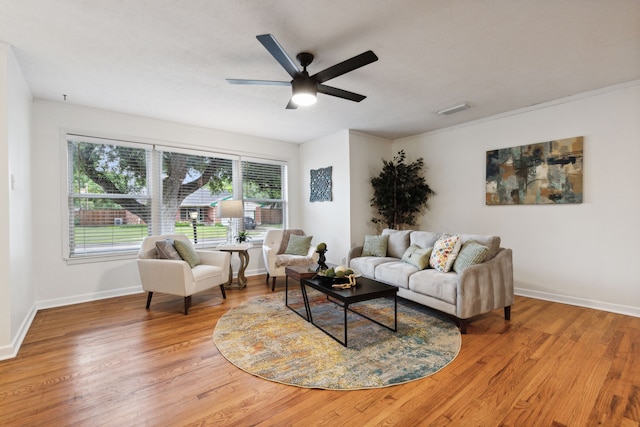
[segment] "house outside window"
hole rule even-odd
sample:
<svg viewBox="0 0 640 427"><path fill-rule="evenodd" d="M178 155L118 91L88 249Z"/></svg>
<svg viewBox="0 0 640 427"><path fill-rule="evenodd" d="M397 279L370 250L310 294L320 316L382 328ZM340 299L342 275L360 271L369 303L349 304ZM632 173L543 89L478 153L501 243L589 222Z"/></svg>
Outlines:
<svg viewBox="0 0 640 427"><path fill-rule="evenodd" d="M67 134L68 172L68 230L64 255L66 259L97 257L137 252L143 239L148 235L169 234L184 234L194 241L194 223L190 213L197 212L195 224L199 246L216 246L226 240L228 223L217 216L217 203L223 200L244 198L245 218L239 226L247 230L253 242L260 242L269 228L283 228L286 220L286 163L256 159L247 160L233 155L186 150L170 147Z"/></svg>

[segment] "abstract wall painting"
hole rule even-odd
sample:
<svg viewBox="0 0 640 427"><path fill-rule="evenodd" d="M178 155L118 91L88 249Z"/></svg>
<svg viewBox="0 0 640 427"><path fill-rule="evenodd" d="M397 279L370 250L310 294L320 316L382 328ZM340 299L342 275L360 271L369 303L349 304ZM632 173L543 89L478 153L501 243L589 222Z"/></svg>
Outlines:
<svg viewBox="0 0 640 427"><path fill-rule="evenodd" d="M583 202L583 136L489 151L486 154L486 205L553 204L577 204Z"/></svg>
<svg viewBox="0 0 640 427"><path fill-rule="evenodd" d="M322 168L315 170L310 170L310 202L321 201L332 201L332 166Z"/></svg>

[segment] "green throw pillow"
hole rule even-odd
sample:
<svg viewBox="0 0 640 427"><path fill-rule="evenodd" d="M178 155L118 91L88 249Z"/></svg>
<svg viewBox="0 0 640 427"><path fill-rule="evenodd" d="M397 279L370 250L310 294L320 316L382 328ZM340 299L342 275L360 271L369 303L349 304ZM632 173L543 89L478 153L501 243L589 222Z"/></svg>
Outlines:
<svg viewBox="0 0 640 427"><path fill-rule="evenodd" d="M284 254L296 255L305 256L308 254L311 242L313 236L306 236L290 235L288 244Z"/></svg>
<svg viewBox="0 0 640 427"><path fill-rule="evenodd" d="M362 256L367 256L384 257L387 255L388 235L380 235L376 236L370 235L366 235L363 247Z"/></svg>
<svg viewBox="0 0 640 427"><path fill-rule="evenodd" d="M189 263L190 267L192 268L200 264L201 262L200 258L192 246L187 243L180 240L175 240L174 243L175 248L182 258L184 260Z"/></svg>
<svg viewBox="0 0 640 427"><path fill-rule="evenodd" d="M485 258L489 251L488 247L481 245L475 241L472 240L465 243L462 247L453 265L453 270L459 274L465 269L473 265L481 263Z"/></svg>
<svg viewBox="0 0 640 427"><path fill-rule="evenodd" d="M414 266L421 270L429 267L429 261L431 253L433 248L421 248L417 245L411 245L404 253L402 257L402 261L409 264Z"/></svg>

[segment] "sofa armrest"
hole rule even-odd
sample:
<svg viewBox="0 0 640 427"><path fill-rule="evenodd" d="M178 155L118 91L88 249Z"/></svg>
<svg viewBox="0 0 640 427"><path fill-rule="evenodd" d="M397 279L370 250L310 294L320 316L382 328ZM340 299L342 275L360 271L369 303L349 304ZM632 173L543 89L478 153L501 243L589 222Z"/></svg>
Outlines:
<svg viewBox="0 0 640 427"><path fill-rule="evenodd" d="M152 292L156 291L176 295L186 295L186 283L190 282L193 277L190 266L186 261L182 260L150 259L138 259L137 263L142 284L143 289L148 292Z"/></svg>
<svg viewBox="0 0 640 427"><path fill-rule="evenodd" d="M512 250L507 248L500 248L498 254L489 261L469 267L462 272L458 278L457 301L457 318L465 319L500 308L508 307L513 304L514 294Z"/></svg>
<svg viewBox="0 0 640 427"><path fill-rule="evenodd" d="M276 255L276 250L268 246L263 245L262 248L263 258L265 266L265 267L269 273L273 271L275 269Z"/></svg>
<svg viewBox="0 0 640 427"><path fill-rule="evenodd" d="M230 253L228 252L209 250L196 250L196 252L199 256L201 260L202 264L216 266L221 267L225 271L229 269L230 263Z"/></svg>
<svg viewBox="0 0 640 427"><path fill-rule="evenodd" d="M351 259L359 257L362 255L363 246L355 246L351 248L350 248L347 259L347 268L348 266L349 268Z"/></svg>

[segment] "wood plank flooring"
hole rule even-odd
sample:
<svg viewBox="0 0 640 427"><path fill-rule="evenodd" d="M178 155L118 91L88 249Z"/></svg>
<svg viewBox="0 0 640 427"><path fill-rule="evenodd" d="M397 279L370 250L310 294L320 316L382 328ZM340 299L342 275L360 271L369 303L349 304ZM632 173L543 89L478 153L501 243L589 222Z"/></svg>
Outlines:
<svg viewBox="0 0 640 427"><path fill-rule="evenodd" d="M39 311L17 357L0 363L0 426L174 426L207 425L218 426L318 425L381 426L640 426L640 318L520 297L516 298L510 322L504 321L502 309L482 316L470 324L459 355L450 365L432 377L389 388L343 392L297 388L259 379L238 369L220 355L211 338L216 322L226 311L250 297L271 292L263 276L250 278L245 290L229 290L224 303L218 289L194 296L189 316L182 314L183 299L155 293L150 310L145 310L145 293ZM283 281L279 280L276 292L283 292Z"/></svg>

